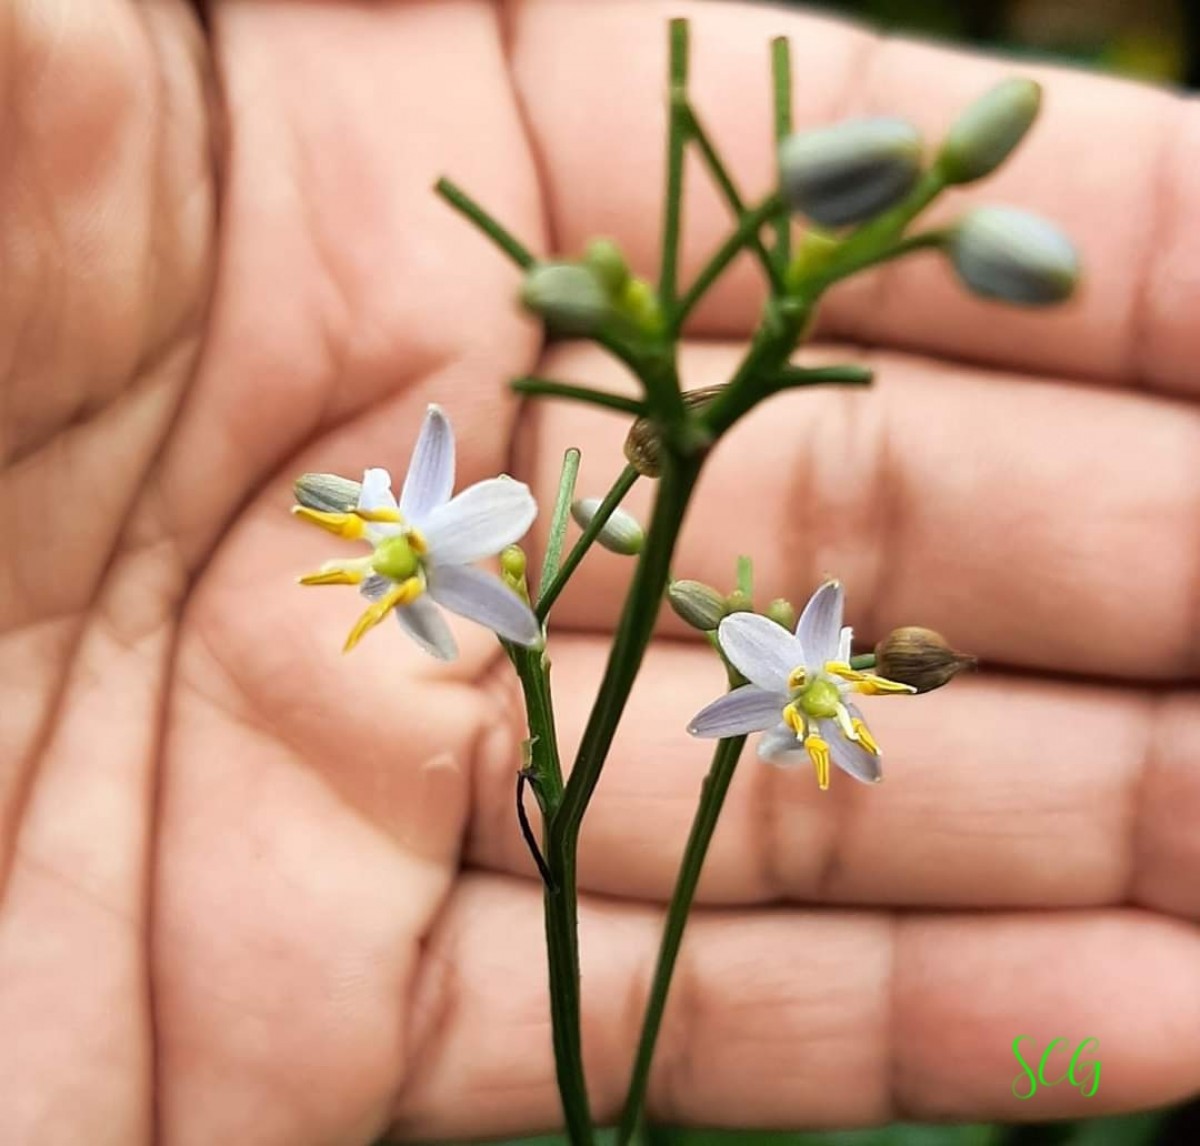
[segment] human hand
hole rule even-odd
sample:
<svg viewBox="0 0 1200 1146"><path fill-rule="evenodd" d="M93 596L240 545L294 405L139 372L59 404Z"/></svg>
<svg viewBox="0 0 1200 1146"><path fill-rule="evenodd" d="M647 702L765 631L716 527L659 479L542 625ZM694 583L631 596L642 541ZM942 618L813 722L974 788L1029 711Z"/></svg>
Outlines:
<svg viewBox="0 0 1200 1146"><path fill-rule="evenodd" d="M447 172L539 250L579 251L588 235L609 234L648 272L659 231L663 23L680 5L213 3L206 35L183 4L18 0L2 33L10 78L0 235L5 255L3 585L0 964L0 1140L25 1143L365 1143L388 1126L409 1137L507 1133L556 1123L538 884L511 809L520 728L514 687L487 632L459 627L462 660L444 667L384 629L340 660L354 602L292 586L329 545L287 518L289 481L302 470L402 469L427 400L445 404L459 432L461 485L512 465L547 500L564 446L585 446L583 492L599 491L620 465L620 421L569 406L517 407L503 383L539 362L538 331L513 311L513 272L429 191ZM738 1125L848 1125L891 1118L1043 1118L1165 1103L1200 1087L1200 728L1195 640L1200 417L1197 407L1195 114L1174 97L1110 81L1032 69L1048 89L1043 120L996 179L945 202L1009 201L1057 219L1081 245L1089 282L1070 310L1033 316L966 299L933 256L883 270L831 296L820 336L868 345L880 379L872 392L790 394L748 418L711 461L675 565L680 574L727 585L736 552L754 554L761 594L802 600L827 571L843 577L861 645L909 621L936 626L989 667L944 693L870 707L889 782L872 789L772 769L746 754L712 851L664 1029L649 1105L661 1120ZM584 832L582 928L586 1056L596 1115L612 1116L622 1098L658 928L709 751L682 730L721 679L707 647L665 639L652 649ZM818 18L713 4L693 6L696 102L748 192L771 180L766 40L792 36L798 127L868 110L910 116L935 139L957 109L1013 67L886 40ZM561 602L552 639L558 709L569 756L593 693L627 564L597 553ZM684 369L692 387L721 380L751 327L760 296L750 265L737 267L697 315ZM1092 1098L1065 1084L1016 1100L1016 1035L1099 1041L1104 1078ZM685 274L729 227L715 192L690 179ZM539 372L614 383L621 373L588 347L557 346Z"/></svg>

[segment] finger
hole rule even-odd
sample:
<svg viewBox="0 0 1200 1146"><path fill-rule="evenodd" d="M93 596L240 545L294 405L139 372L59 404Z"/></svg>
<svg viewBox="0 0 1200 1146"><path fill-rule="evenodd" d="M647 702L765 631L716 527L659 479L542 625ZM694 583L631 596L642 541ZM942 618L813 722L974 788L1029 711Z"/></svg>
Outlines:
<svg viewBox="0 0 1200 1146"><path fill-rule="evenodd" d="M736 554L754 556L760 602L782 594L800 605L825 574L843 578L859 643L872 643L896 624L925 624L987 660L1065 671L1153 679L1195 676L1200 666L1194 635L1200 514L1200 415L1174 402L1138 394L1102 393L883 353L873 358L879 381L869 390L824 389L784 395L756 411L723 442L707 465L676 556L674 574L729 588ZM557 460L566 446L587 443L580 493L600 492L615 473L626 422L556 402L538 407L535 469L526 470L544 504L550 496ZM588 560L555 614L557 622L598 628L614 619L630 563L600 555ZM689 387L728 379L737 359L733 348L695 345L682 360ZM546 367L557 375L608 386L620 373L595 352L563 348ZM645 519L653 483L636 486L629 504Z"/></svg>
<svg viewBox="0 0 1200 1146"><path fill-rule="evenodd" d="M786 901L960 907L1057 907L1139 903L1200 919L1200 845L1189 827L1200 814L1200 693L1175 693L1155 702L1144 693L1107 687L981 675L927 696L864 700L865 717L883 753L885 783L868 788L837 772L830 791L820 792L809 768L780 768L757 759L753 736L742 755L704 870L699 895L707 903L734 904ZM582 840L579 878L588 891L664 902L670 896L716 742L688 737L684 729L697 710L723 690L723 673L707 646L658 641L649 652L589 812ZM518 728L511 727L507 746L497 738L476 759L469 856L490 869L536 877L511 812ZM555 707L564 759L573 759L608 651L602 638L559 636L553 647ZM497 711L519 711L517 687L506 678L495 685Z"/></svg>
<svg viewBox="0 0 1200 1146"><path fill-rule="evenodd" d="M1196 264L1200 178L1190 160L1200 128L1200 112L1179 98L1124 82L876 37L842 21L766 8L711 4L564 5L530 2L518 9L513 45L515 75L542 160L553 231L562 251L579 251L587 237L600 232L619 239L640 271L656 271L661 189L666 18L685 13L692 21L694 99L748 197L765 194L773 175L767 41L773 34L789 35L794 59L794 111L798 130L860 113L899 115L915 120L934 144L958 111L997 79L1019 70L1045 83L1044 114L1030 137L996 178L952 196L930 218L944 218L979 200L1008 202L1041 212L1067 228L1082 250L1087 280L1078 303L1064 311L1038 315L967 298L937 256L923 255L833 294L826 328L842 335L1048 372L1196 393L1195 357L1200 340L1192 318L1200 301L1200 286L1189 268ZM693 275L729 229L728 213L697 164L691 166L686 210L685 277ZM758 275L746 259L698 316L696 329L706 334L745 335L759 310ZM573 53L569 71L560 66L565 52Z"/></svg>
<svg viewBox="0 0 1200 1146"><path fill-rule="evenodd" d="M771 913L698 912L689 925L650 1085L649 1116L664 1123L751 1127L841 1127L910 1118L1038 1120L1151 1106L1185 1097L1200 1087L1200 938L1194 928L1133 911L1048 915L938 916L782 911ZM513 1133L558 1125L538 889L493 877L478 877L457 888L433 935L416 997L418 1065L396 1105L396 1132L405 1137L444 1138ZM581 907L584 996L584 1047L594 1118L603 1123L618 1116L660 928L658 914L609 901L585 902ZM1037 1069L1038 1053L1055 1037L1068 1045L1046 1064L1047 1081L1065 1074L1071 1049L1088 1037L1099 1041L1076 1060L1080 1089L1065 1081L1022 1100L1029 1082L1011 1048L1019 1034ZM1101 1061L1096 1091L1088 1098L1093 1060Z"/></svg>
<svg viewBox="0 0 1200 1146"><path fill-rule="evenodd" d="M481 3L431 9L409 5L253 5L215 3L212 18L214 46L231 124L223 217L224 247L204 365L161 480L171 519L189 560L205 554L220 529L281 466L292 473L296 454L333 429L344 432L312 458L322 470L398 464L386 456L365 457L350 444L355 432L399 436L416 425L427 400L443 401L461 433L462 478L503 467L514 405L504 391L503 380L531 368L538 332L514 307L517 274L492 245L432 192L437 177L450 174L535 247L541 240L540 201L525 140L505 69L497 11Z"/></svg>

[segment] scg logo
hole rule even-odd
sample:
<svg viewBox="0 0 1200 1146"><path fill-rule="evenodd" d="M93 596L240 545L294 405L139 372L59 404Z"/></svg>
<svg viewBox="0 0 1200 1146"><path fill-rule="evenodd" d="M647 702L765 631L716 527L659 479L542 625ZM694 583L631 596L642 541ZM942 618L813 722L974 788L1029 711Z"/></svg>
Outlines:
<svg viewBox="0 0 1200 1146"><path fill-rule="evenodd" d="M1011 1088L1013 1095L1020 1100L1032 1098L1037 1091L1039 1085L1054 1086L1067 1079L1085 1097L1092 1097L1096 1092L1100 1083L1101 1064L1098 1059L1081 1061L1081 1056L1090 1048L1098 1050L1098 1040L1093 1037L1086 1038L1078 1044L1071 1056L1065 1074L1052 1080L1046 1077L1047 1064L1056 1047L1065 1042L1064 1038L1055 1038L1047 1045L1040 1058L1036 1072L1022 1057L1020 1045L1022 1040L1032 1038L1026 1035L1019 1035L1014 1038L1012 1045L1013 1052L1023 1071L1013 1081ZM1090 1073L1083 1077L1076 1075L1079 1067ZM1027 1091L1022 1083L1027 1077L1028 1081Z"/></svg>

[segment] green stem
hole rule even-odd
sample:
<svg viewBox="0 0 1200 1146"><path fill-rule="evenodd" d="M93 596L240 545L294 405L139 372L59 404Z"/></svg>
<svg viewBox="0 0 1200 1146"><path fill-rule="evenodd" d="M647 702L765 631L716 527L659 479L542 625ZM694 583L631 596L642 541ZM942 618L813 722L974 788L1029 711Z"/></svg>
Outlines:
<svg viewBox="0 0 1200 1146"><path fill-rule="evenodd" d="M776 147L777 183L781 180L778 164L778 148L780 143L792 133L792 74L790 48L790 40L781 36L772 40L771 52L773 91L774 131ZM788 215L781 215L776 221L776 255L785 267L791 261L791 221Z"/></svg>
<svg viewBox="0 0 1200 1146"><path fill-rule="evenodd" d="M569 552L562 565L548 582L544 580L539 587L539 596L535 611L539 620L544 622L553 604L608 520L640 476L634 466L626 466L602 501L592 519Z"/></svg>
<svg viewBox="0 0 1200 1146"><path fill-rule="evenodd" d="M694 109L686 105L683 112L688 133L695 142L712 176L728 202L736 220L740 220L746 213L745 203L709 136L700 121ZM753 230L747 238L746 246L757 256L767 276L773 293L782 294L785 289L784 279L779 266L764 245L758 232Z"/></svg>
<svg viewBox="0 0 1200 1146"><path fill-rule="evenodd" d="M883 248L863 246L847 247L838 253L828 266L810 275L798 277L794 284L794 293L808 299L814 299L835 283L867 268L885 263L922 249L938 248L944 245L948 231L938 229L924 232L901 239L889 246Z"/></svg>
<svg viewBox="0 0 1200 1146"><path fill-rule="evenodd" d="M438 180L435 186L436 193L473 223L485 234L520 268L527 270L533 266L536 260L529 250L498 221L464 191L444 176Z"/></svg>
<svg viewBox="0 0 1200 1146"><path fill-rule="evenodd" d="M576 447L570 447L564 454L554 508L552 512L541 574L538 583L540 589L550 583L558 572L582 453Z"/></svg>
<svg viewBox="0 0 1200 1146"><path fill-rule="evenodd" d="M645 416L646 406L638 400L573 384L535 376L524 376L510 382L511 389L518 393L541 397L561 398L594 405L638 417Z"/></svg>
<svg viewBox="0 0 1200 1146"><path fill-rule="evenodd" d="M689 47L688 21L677 17L669 22L669 114L664 228L659 283L659 296L664 312L669 316L675 308L678 276L678 259L681 223L686 125L685 118Z"/></svg>
<svg viewBox="0 0 1200 1146"><path fill-rule="evenodd" d="M873 381L874 372L869 368L853 364L840 364L823 367L809 367L785 366L771 379L770 390L777 391L820 384L867 385Z"/></svg>
<svg viewBox="0 0 1200 1146"><path fill-rule="evenodd" d="M869 653L852 656L850 662L850 667L858 671L869 671L875 668L877 659L875 653Z"/></svg>
<svg viewBox="0 0 1200 1146"><path fill-rule="evenodd" d="M673 974L691 907L710 843L747 737L741 736L719 741L707 775L670 902L649 994L633 1070L616 1138L616 1146L625 1146L638 1131L653 1057Z"/></svg>
<svg viewBox="0 0 1200 1146"><path fill-rule="evenodd" d="M691 286L683 296L673 314L671 329L676 332L681 329L686 319L695 306L716 280L766 223L786 213L786 208L777 192L770 195L758 205L747 210L734 230L711 257Z"/></svg>

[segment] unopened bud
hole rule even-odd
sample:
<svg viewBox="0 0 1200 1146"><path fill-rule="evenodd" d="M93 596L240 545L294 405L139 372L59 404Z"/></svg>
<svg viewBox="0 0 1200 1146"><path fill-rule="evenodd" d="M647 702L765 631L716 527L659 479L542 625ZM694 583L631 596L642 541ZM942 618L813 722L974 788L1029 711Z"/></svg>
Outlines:
<svg viewBox="0 0 1200 1146"><path fill-rule="evenodd" d="M1041 87L1033 80L1013 77L998 84L969 106L952 125L937 160L939 170L948 183L967 183L988 175L1004 162L1022 139L1037 116L1041 100Z"/></svg>
<svg viewBox="0 0 1200 1146"><path fill-rule="evenodd" d="M640 330L647 333L655 333L661 330L663 322L662 310L657 295L652 287L643 279L632 277L627 280L617 300L619 309Z"/></svg>
<svg viewBox="0 0 1200 1146"><path fill-rule="evenodd" d="M948 253L956 274L971 291L984 297L1026 306L1045 306L1064 301L1074 292L1080 273L1078 254L1070 240L1054 226L1040 217L1015 209L1003 207L984 207L970 212L956 226L948 241Z"/></svg>
<svg viewBox="0 0 1200 1146"><path fill-rule="evenodd" d="M782 598L777 598L769 603L765 611L766 616L784 628L790 631L794 630L797 620L795 608L790 602Z"/></svg>
<svg viewBox="0 0 1200 1146"><path fill-rule="evenodd" d="M361 483L334 474L318 473L305 473L295 480L293 490L297 503L305 508L332 513L342 513L350 511L357 506L361 490Z"/></svg>
<svg viewBox="0 0 1200 1146"><path fill-rule="evenodd" d="M604 548L619 555L634 556L641 552L645 537L642 527L632 515L618 507L614 509L596 536L596 541ZM597 496L574 500L571 506L571 515L580 528L585 529L589 526L602 502Z"/></svg>
<svg viewBox="0 0 1200 1146"><path fill-rule="evenodd" d="M528 586L526 581L527 561L526 553L520 545L512 544L502 550L499 558L501 578L505 584L519 594L524 600L528 601Z"/></svg>
<svg viewBox="0 0 1200 1146"><path fill-rule="evenodd" d="M725 609L728 614L753 611L753 604L749 595L741 590L734 589L725 599Z"/></svg>
<svg viewBox="0 0 1200 1146"><path fill-rule="evenodd" d="M879 676L911 686L919 693L931 691L946 684L962 670L975 667L977 658L955 651L938 632L920 627L910 626L894 630L875 647L876 662L874 670Z"/></svg>
<svg viewBox="0 0 1200 1146"><path fill-rule="evenodd" d="M903 199L913 187L921 171L921 138L915 126L901 119L878 117L849 120L835 126L794 134L780 143L781 192L791 207L822 227L841 227L868 219Z"/></svg>
<svg viewBox="0 0 1200 1146"><path fill-rule="evenodd" d="M617 297L625 287L630 278L630 270L622 252L613 240L606 238L596 238L588 244L583 261L602 284L611 297Z"/></svg>
<svg viewBox="0 0 1200 1146"><path fill-rule="evenodd" d="M542 317L553 333L572 335L596 334L612 315L612 304L602 282L589 267L572 263L546 263L534 266L527 274L521 289L521 302L529 311Z"/></svg>
<svg viewBox="0 0 1200 1146"><path fill-rule="evenodd" d="M670 583L667 592L668 602L675 613L688 625L700 631L709 632L716 630L727 612L724 596L711 586L695 580L677 580Z"/></svg>

